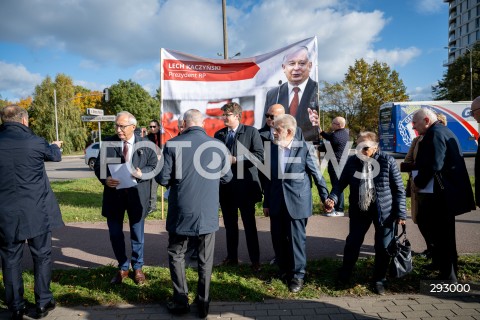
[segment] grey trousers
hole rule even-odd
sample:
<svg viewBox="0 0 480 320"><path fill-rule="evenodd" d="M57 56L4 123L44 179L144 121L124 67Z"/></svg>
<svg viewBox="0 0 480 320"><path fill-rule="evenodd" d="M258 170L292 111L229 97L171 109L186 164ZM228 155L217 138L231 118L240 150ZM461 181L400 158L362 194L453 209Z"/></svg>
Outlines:
<svg viewBox="0 0 480 320"><path fill-rule="evenodd" d="M178 304L183 305L188 304L188 289L185 271L185 253L187 249L188 236L169 233L169 238L168 251L170 272L174 290L173 297L173 301ZM215 238L215 232L210 234L198 235L198 274L197 297L198 302L209 302L209 292L213 265Z"/></svg>

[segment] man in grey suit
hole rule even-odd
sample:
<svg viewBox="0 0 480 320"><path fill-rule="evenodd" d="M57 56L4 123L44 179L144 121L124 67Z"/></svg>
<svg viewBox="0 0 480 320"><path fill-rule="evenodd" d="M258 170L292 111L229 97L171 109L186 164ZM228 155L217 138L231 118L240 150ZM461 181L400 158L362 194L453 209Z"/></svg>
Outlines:
<svg viewBox="0 0 480 320"><path fill-rule="evenodd" d="M119 270L111 280L111 284L121 284L129 274L129 263L134 271L134 283L141 285L145 283L145 276L142 270L144 250L144 220L148 213L150 196L150 179L145 179L155 170L157 163L157 156L155 152L155 145L147 139L134 134L137 122L134 116L130 112L123 111L117 114L115 123L116 135L104 139L100 153L95 163L95 174L104 187L102 207L102 215L107 218L107 223L113 251L118 263ZM113 178L106 162L115 163L123 162L132 169L131 180L135 180L136 184L126 188L122 188L118 179ZM124 239L123 226L125 211L127 212L130 229L130 235L132 256L130 262L127 256ZM139 147L141 142L144 147Z"/></svg>
<svg viewBox="0 0 480 320"><path fill-rule="evenodd" d="M264 215L270 218L272 240L277 261L280 271L279 275L281 279L289 282L289 290L294 293L298 292L303 288L306 264L306 226L308 217L312 215L313 206L310 180L308 176L312 177L323 203L328 198L328 192L325 181L320 174L314 149L309 150L309 145L304 141L300 141L294 138L296 130L296 119L290 115L282 115L275 118L274 129L274 144L271 151L271 178L265 183L264 198Z"/></svg>
<svg viewBox="0 0 480 320"><path fill-rule="evenodd" d="M167 304L168 311L175 314L189 313L187 280L185 274L185 255L189 237L198 237L197 243L198 253L198 284L196 301L198 309L198 315L202 318L207 317L210 301L209 292L214 253L215 233L219 228L219 186L232 180L232 174L227 156L228 152L224 144L208 136L203 128L204 118L200 111L192 109L184 114L183 121L185 128L182 134L168 141L163 152L164 165L156 180L159 184L170 188L166 228L169 233L168 253L170 271L174 289L173 300Z"/></svg>

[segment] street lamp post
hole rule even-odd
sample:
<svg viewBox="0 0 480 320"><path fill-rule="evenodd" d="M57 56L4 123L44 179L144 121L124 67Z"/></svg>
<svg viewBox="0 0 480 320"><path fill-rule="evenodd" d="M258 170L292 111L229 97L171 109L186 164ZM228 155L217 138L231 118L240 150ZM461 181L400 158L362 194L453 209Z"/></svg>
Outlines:
<svg viewBox="0 0 480 320"><path fill-rule="evenodd" d="M224 51L224 55L223 53L224 59L228 59L228 43L227 26L226 7L226 0L222 0L222 5L223 23L223 33Z"/></svg>
<svg viewBox="0 0 480 320"><path fill-rule="evenodd" d="M467 50L469 54L470 70L470 101L474 100L473 99L473 76L472 57L472 50L468 47L467 46L461 47L451 46L453 47L444 47L447 49L465 49Z"/></svg>

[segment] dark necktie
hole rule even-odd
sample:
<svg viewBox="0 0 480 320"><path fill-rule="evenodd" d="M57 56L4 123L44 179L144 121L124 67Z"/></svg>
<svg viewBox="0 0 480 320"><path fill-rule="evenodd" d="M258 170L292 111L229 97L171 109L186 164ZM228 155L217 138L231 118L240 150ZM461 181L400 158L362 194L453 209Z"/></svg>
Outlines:
<svg viewBox="0 0 480 320"><path fill-rule="evenodd" d="M229 130L228 133L226 143L227 148L231 151L231 149L233 145L235 138L235 132L233 130Z"/></svg>
<svg viewBox="0 0 480 320"><path fill-rule="evenodd" d="M290 114L295 117L297 112L297 110L299 103L299 97L298 93L300 89L298 87L294 87L293 89L294 93L294 96L289 106Z"/></svg>
<svg viewBox="0 0 480 320"><path fill-rule="evenodd" d="M123 150L123 155L126 163L127 161L128 163L128 151L129 147L128 146L128 142L126 141L124 141Z"/></svg>

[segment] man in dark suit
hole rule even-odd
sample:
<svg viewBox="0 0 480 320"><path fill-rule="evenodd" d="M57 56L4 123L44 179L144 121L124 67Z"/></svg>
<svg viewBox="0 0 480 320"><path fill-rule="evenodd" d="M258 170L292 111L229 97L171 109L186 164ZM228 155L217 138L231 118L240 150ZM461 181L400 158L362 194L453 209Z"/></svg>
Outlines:
<svg viewBox="0 0 480 320"><path fill-rule="evenodd" d="M183 120L185 127L182 134L168 141L163 152L164 158L164 166L156 179L159 184L170 187L168 212L166 224L166 228L169 233L168 251L170 271L174 289L173 300L166 305L171 313L183 314L189 312L188 295L188 288L185 273L185 256L189 237L196 237L196 247L198 251L198 285L196 301L200 318L205 318L208 314L210 298L209 291L213 263L215 239L215 233L219 228L218 208L219 198L219 186L230 181L232 177L229 161L226 156L225 146L207 135L203 128L204 118L200 111L192 109L185 112ZM217 168L208 168L216 156L221 157ZM183 147L185 142L189 143L189 147ZM177 161L182 161L180 167ZM181 172L176 171L181 168Z"/></svg>
<svg viewBox="0 0 480 320"><path fill-rule="evenodd" d="M226 231L227 247L227 256L223 263L227 265L238 265L238 244L239 240L238 219L238 209L240 211L245 231L245 235L250 259L252 263L252 268L256 271L260 270L259 247L255 216L255 203L262 201L262 191L257 168L252 161L258 161L263 163L263 149L262 140L256 128L241 124L242 108L238 103L233 102L224 105L221 109L226 127L216 132L214 137L226 144L230 154L230 161L232 166L233 178L230 182L220 187L220 202Z"/></svg>
<svg viewBox="0 0 480 320"><path fill-rule="evenodd" d="M290 291L296 293L303 288L306 264L306 228L308 217L312 215L313 206L310 180L308 176L312 177L323 203L328 197L327 187L318 167L314 148L310 149L305 141L296 140L294 136L296 129L296 122L292 115L283 115L275 118L274 129L275 143L272 147L271 154L271 177L265 185L264 196L264 216L270 216L272 240L277 261L280 270L279 277L283 280L288 281Z"/></svg>
<svg viewBox="0 0 480 320"><path fill-rule="evenodd" d="M285 108L280 104L275 104L270 106L265 114L266 123L259 131L261 137L263 142L269 141L272 142L274 141L273 128L275 118L281 115L285 115ZM303 131L297 126L295 134L295 139L300 140L304 140Z"/></svg>
<svg viewBox="0 0 480 320"><path fill-rule="evenodd" d="M120 284L128 276L130 263L134 271L134 282L141 285L145 282L145 276L142 270L144 251L144 220L148 212L150 195L150 180L153 176L153 172L157 164L157 158L154 144L147 139L133 134L137 123L134 116L128 112L124 111L117 114L115 122L116 135L104 140L95 164L95 174L104 187L102 209L102 215L106 217L113 251L118 262L118 271L111 281L112 284ZM108 163L121 163L125 164L131 173L127 178L135 184L124 189L122 180L113 178ZM132 257L130 262L126 254L123 227L125 212L126 210L129 222Z"/></svg>
<svg viewBox="0 0 480 320"><path fill-rule="evenodd" d="M418 210L419 214L417 220L421 217L430 223L432 235L432 260L438 268L440 272L438 279L457 283L457 262L458 258L456 247L455 224L455 216L468 212L476 209L472 190L468 174L458 140L452 131L437 121L436 113L424 107L415 113L412 120L413 127L419 134L424 136L419 146L415 164L418 173L414 178L415 187L425 190L418 190ZM426 188L428 184L433 184L433 188Z"/></svg>
<svg viewBox="0 0 480 320"><path fill-rule="evenodd" d="M480 206L480 147L478 149L477 147L477 152L475 158L475 164L474 168L475 172L475 198L477 206ZM479 124L480 122L480 96L476 98L472 101L472 102L470 110L471 110L471 115ZM480 137L479 137L478 141L477 146L480 146Z"/></svg>
<svg viewBox="0 0 480 320"><path fill-rule="evenodd" d="M267 92L264 111L267 113L270 106L277 103L283 105L287 114L291 114L296 118L297 126L301 128L306 141L311 141L315 143L319 141L319 134L317 128L312 126L309 116L308 108L318 113L318 100L317 98L318 84L309 77L312 67L312 63L309 56L308 48L303 47L295 47L288 52L284 57L282 67L288 81L278 87L272 89Z"/></svg>
<svg viewBox="0 0 480 320"><path fill-rule="evenodd" d="M33 259L35 284L34 289L36 308L36 318L44 318L56 305L50 288L52 263L51 259L52 237L51 231L55 228L64 226L59 207L52 190L44 166L45 161L61 161L61 141L55 141L51 144L36 135L28 128L29 120L27 111L19 106L15 105L9 105L0 110L0 117L3 123L0 127L0 175L2 179L0 186L0 253L2 262L3 282L6 296L5 303L12 312L12 319L23 319L26 309L21 265L24 246L27 241Z"/></svg>

